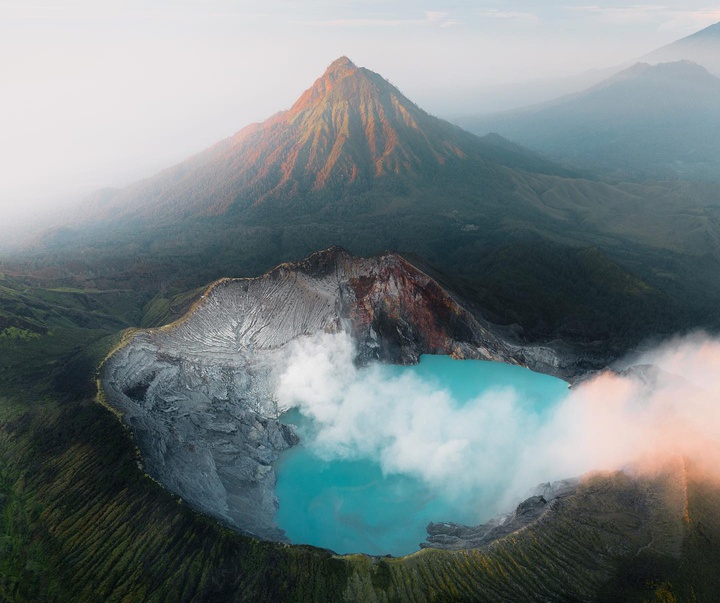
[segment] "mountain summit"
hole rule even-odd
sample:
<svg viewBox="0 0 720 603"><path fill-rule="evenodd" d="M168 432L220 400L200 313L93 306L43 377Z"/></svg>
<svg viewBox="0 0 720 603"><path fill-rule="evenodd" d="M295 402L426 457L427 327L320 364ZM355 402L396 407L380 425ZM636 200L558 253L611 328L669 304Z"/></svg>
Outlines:
<svg viewBox="0 0 720 603"><path fill-rule="evenodd" d="M562 168L524 149L495 138L481 139L425 112L378 74L357 66L344 55L332 63L289 110L278 113L264 122L250 125L231 137L182 163L138 184L110 194L103 202L107 215L122 216L167 223L199 216L221 215L231 210L261 212L277 205L283 213L319 208L343 198L373 190L410 190L433 180L439 171L459 162L476 166L501 165L533 172L567 174Z"/></svg>
<svg viewBox="0 0 720 603"><path fill-rule="evenodd" d="M388 174L418 173L443 163L451 156L464 156L463 142L468 143L468 136L447 124L429 116L378 74L356 66L346 57L341 57L331 64L323 75L299 99L288 112L265 124L260 130L244 130L233 139L234 149L259 149L258 158L262 163L275 163L276 159L282 157L274 190L291 185L305 191L348 185Z"/></svg>

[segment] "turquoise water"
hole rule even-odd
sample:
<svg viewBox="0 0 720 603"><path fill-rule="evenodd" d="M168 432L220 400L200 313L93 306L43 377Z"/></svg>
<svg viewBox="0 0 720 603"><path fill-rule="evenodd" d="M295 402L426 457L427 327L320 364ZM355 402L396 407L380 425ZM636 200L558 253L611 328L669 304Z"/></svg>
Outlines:
<svg viewBox="0 0 720 603"><path fill-rule="evenodd" d="M278 523L293 543L319 546L343 554L359 552L377 555L404 555L417 550L426 536L426 526L431 521L448 521L473 525L491 517L478 501L492 498L502 484L495 483L459 498L416 476L404 474L383 474L379 459L367 458L345 459L338 458L322 459L313 447L313 440L319 427L296 408L282 416L283 422L297 425L302 444L282 454L276 465L277 478L276 493L279 500ZM383 378L391 380L412 374L429 390L446 390L458 407L472 403L478 396L499 388L512 387L517 393L518 405L539 424L554 405L567 394L567 384L561 380L520 367L500 363L468 360L458 361L446 356L424 355L417 366L382 366ZM468 459L467 470L472 471L472 460Z"/></svg>

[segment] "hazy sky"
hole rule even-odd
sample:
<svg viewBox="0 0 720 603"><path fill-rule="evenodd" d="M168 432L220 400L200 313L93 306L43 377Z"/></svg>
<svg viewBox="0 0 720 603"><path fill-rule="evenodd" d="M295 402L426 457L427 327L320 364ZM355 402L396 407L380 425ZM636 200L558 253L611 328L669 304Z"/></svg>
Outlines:
<svg viewBox="0 0 720 603"><path fill-rule="evenodd" d="M603 0L496 1L324 0L184 0L25 1L0 0L0 210L6 221L11 212L35 202L79 195L104 185L117 186L145 177L291 104L335 58L343 54L388 78L412 99L435 115L455 110L460 101L498 84L566 75L625 62L720 20L720 5L694 0L623 6Z"/></svg>

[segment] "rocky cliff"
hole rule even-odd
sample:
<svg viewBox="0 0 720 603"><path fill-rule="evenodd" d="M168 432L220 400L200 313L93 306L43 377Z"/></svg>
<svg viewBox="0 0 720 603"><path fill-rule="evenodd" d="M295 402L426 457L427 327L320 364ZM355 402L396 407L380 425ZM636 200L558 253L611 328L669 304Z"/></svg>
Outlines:
<svg viewBox="0 0 720 603"><path fill-rule="evenodd" d="M103 366L100 378L109 403L121 412L134 433L148 473L193 506L241 530L268 539L281 540L285 537L275 524L275 476L272 464L281 452L297 442L293 430L277 421L280 411L272 393L286 358L286 346L296 338L323 332L348 332L356 343L358 363L376 360L397 363L415 363L423 352L527 364L537 369L556 373L571 369L553 349L521 347L497 335L499 331L463 306L437 282L396 254L358 259L338 247L314 254L300 263L282 265L256 279L228 279L215 282L184 318L163 328L136 332Z"/></svg>

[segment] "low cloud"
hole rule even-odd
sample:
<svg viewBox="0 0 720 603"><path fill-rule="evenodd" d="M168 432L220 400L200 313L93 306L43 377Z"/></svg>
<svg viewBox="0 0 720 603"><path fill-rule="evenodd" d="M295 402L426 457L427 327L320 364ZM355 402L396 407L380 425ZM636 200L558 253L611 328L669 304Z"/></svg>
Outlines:
<svg viewBox="0 0 720 603"><path fill-rule="evenodd" d="M312 442L306 442L320 458L374 458L387 474L397 473L415 476L451 495L466 497L485 510L485 517L503 511L542 482L577 476L592 470L614 470L631 464L651 468L681 454L701 461L710 458L720 443L720 342L701 335L674 340L636 359L639 367L621 375L605 373L572 389L551 411L541 417L527 406L513 387L495 388L464 404L454 398L442 385L412 373L397 376L381 364L359 369L353 365L355 350L348 334L324 335L296 341L278 387L278 401L285 407L296 406L318 426Z"/></svg>

